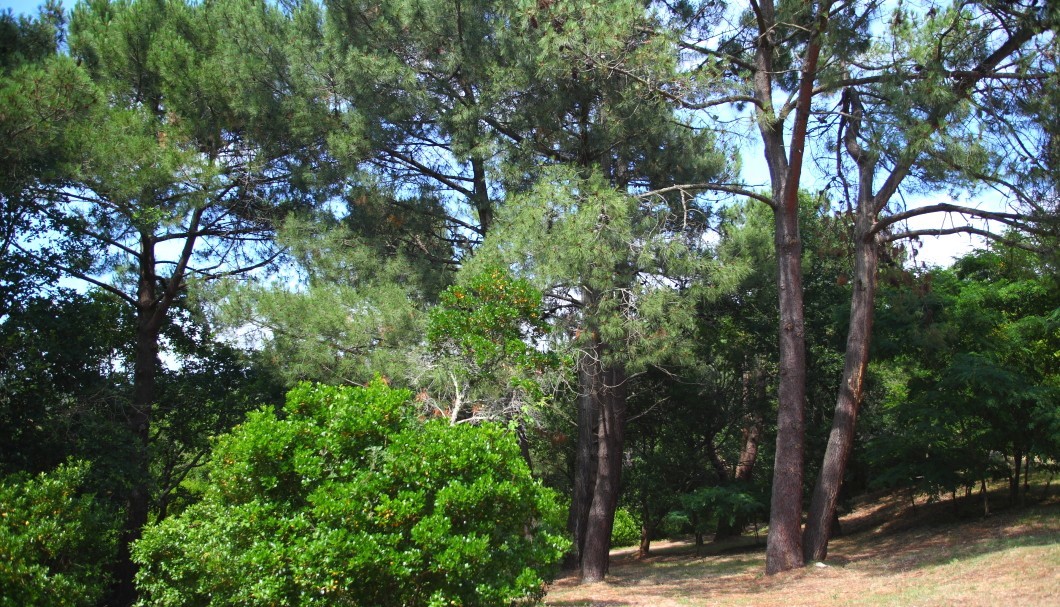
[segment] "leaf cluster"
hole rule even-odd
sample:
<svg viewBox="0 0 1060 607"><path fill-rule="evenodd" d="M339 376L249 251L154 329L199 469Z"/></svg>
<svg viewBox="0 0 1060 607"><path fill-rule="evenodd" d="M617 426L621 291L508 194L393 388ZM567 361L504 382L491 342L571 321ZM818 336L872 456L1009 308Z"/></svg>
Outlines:
<svg viewBox="0 0 1060 607"><path fill-rule="evenodd" d="M907 378L884 410L896 426L913 429L906 433L883 432L869 443L872 454L892 463L876 482L883 484L901 484L916 481L935 489L950 490L970 486L981 479L1012 473L998 456L1035 454L1045 458L1055 457L1060 439L1056 402L1058 391L1055 360L1060 344L1057 320L1057 288L1054 276L1040 273L1041 266L1031 254L1017 250L990 250L973 253L959 260L952 269L936 271L920 317L925 328L906 342L913 350L901 356ZM888 322L888 310L880 320Z"/></svg>
<svg viewBox="0 0 1060 607"><path fill-rule="evenodd" d="M439 305L431 310L426 338L436 350L459 356L488 373L499 365L510 364L531 369L549 366L549 357L531 345L547 332L547 326L540 317L541 293L525 279L513 279L503 270L495 267L486 269L461 284L451 286L441 294Z"/></svg>
<svg viewBox="0 0 1060 607"><path fill-rule="evenodd" d="M511 433L495 424L451 426L440 420L424 422L413 416L407 402L410 394L376 381L364 388L341 388L304 384L290 392L282 415L268 409L257 411L232 433L219 439L209 469L209 486L203 501L147 530L133 552L141 567L137 580L147 603L160 605L449 605L495 605L541 596L544 581L567 545L555 531L559 522L555 497L530 478Z"/></svg>
<svg viewBox="0 0 1060 607"><path fill-rule="evenodd" d="M89 607L99 603L108 587L107 569L117 553L117 518L83 490L88 470L86 462L71 462L36 476L16 475L0 478L0 587L5 588L0 598L0 607L36 606Z"/></svg>

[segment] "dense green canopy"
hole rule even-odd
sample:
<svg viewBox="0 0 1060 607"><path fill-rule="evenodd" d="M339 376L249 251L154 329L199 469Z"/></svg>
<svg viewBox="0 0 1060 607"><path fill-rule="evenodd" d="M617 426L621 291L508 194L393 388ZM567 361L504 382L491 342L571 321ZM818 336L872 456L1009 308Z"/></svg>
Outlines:
<svg viewBox="0 0 1060 607"><path fill-rule="evenodd" d="M767 572L825 559L838 510L858 491L883 485L959 495L1004 480L1013 505L1027 501L1027 475L1058 465L1058 239L1057 5L1045 0L940 2L544 0L83 0L65 9L51 1L32 16L0 13L0 464L4 517L21 518L37 536L4 526L3 549L23 555L10 571L26 604L48 604L48 586L69 587L71 604L487 604L538 598L559 556L587 582L605 578L615 520L641 527L641 552L663 533L729 537L768 520ZM983 239L949 268L928 267L917 259L917 239L955 234ZM561 533L552 491L566 508L566 540Z"/></svg>

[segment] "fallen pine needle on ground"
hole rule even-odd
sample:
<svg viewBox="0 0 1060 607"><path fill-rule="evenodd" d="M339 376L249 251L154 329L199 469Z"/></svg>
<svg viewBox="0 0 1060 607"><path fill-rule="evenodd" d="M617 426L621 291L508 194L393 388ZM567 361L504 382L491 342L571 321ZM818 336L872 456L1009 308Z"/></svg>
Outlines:
<svg viewBox="0 0 1060 607"><path fill-rule="evenodd" d="M884 605L903 606L1060 606L1060 501L1055 500L1025 509L1012 509L995 515L954 521L944 502L911 508L907 497L889 496L854 509L842 522L846 534L832 540L826 563L772 576L764 575L764 538L745 537L703 546L698 556L693 543L676 541L653 542L651 556L637 560L635 547L613 551L609 577L602 583L581 585L575 576L562 577L552 585L544 602L547 607L662 607L751 606L760 607Z"/></svg>

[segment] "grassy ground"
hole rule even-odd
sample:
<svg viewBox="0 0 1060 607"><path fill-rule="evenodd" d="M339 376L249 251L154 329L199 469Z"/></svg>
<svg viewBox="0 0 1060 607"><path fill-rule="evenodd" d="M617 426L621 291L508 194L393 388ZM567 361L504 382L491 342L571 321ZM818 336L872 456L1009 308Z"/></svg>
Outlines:
<svg viewBox="0 0 1060 607"><path fill-rule="evenodd" d="M972 503L961 504L963 512L947 502L911 506L909 494L885 496L862 504L841 520L846 534L832 541L826 566L814 566L770 577L764 576L764 539L744 538L704 546L699 555L688 542L662 542L653 544L653 556L638 561L635 549L614 550L608 581L581 586L575 577L562 578L552 585L544 603L551 607L784 606L943 606L1060 606L1060 499L1054 498L1029 508L1005 510L984 518Z"/></svg>

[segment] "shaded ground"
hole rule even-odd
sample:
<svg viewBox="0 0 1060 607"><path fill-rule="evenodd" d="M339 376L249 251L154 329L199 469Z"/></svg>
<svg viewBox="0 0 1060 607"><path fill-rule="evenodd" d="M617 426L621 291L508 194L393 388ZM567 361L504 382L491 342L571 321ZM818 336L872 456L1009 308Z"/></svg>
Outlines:
<svg viewBox="0 0 1060 607"><path fill-rule="evenodd" d="M574 577L562 578L552 585L544 603L549 607L714 606L752 605L760 607L867 605L1060 606L1060 499L1053 499L1030 508L1005 511L984 518L971 502L962 504L964 512L945 502L911 506L909 494L886 496L862 504L841 520L847 534L832 541L826 567L814 566L770 577L764 575L764 538L744 537L721 544L707 544L699 555L689 542L661 542L653 544L653 556L638 561L635 548L612 551L611 574L606 582L581 586Z"/></svg>

